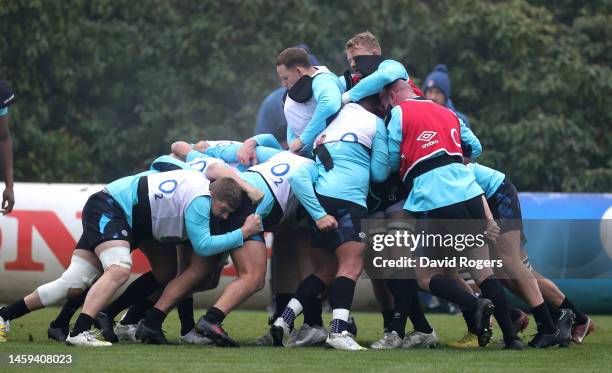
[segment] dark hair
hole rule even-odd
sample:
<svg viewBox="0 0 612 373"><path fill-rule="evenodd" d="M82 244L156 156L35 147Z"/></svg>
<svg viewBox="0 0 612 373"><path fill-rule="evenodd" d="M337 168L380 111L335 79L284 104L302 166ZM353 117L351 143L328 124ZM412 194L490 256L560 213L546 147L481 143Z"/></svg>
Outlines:
<svg viewBox="0 0 612 373"><path fill-rule="evenodd" d="M308 53L302 48L295 47L291 47L284 50L277 56L276 61L276 66L284 65L288 68L301 67L308 68L312 67Z"/></svg>
<svg viewBox="0 0 612 373"><path fill-rule="evenodd" d="M242 201L242 190L239 185L236 181L228 177L221 177L210 184L210 189L215 199L226 203L230 209L235 210L241 205Z"/></svg>

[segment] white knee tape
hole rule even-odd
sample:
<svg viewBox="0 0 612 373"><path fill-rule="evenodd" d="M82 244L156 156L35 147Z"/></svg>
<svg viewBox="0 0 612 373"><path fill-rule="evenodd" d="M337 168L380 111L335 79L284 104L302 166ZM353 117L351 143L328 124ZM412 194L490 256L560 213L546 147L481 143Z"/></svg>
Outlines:
<svg viewBox="0 0 612 373"><path fill-rule="evenodd" d="M113 265L117 265L126 268L131 269L132 261L129 248L120 246L109 248L100 253L99 258L102 264L104 270Z"/></svg>
<svg viewBox="0 0 612 373"><path fill-rule="evenodd" d="M72 256L70 265L59 278L52 282L40 286L37 291L43 305L48 306L56 303L66 298L67 294L70 289L78 289L85 290L89 288L92 284L101 274L97 268L84 259L77 256Z"/></svg>

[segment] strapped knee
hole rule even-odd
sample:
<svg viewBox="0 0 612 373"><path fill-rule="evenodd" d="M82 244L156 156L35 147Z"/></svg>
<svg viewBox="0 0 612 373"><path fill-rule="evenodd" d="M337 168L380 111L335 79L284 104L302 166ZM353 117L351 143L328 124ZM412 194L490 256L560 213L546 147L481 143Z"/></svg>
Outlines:
<svg viewBox="0 0 612 373"><path fill-rule="evenodd" d="M67 294L70 289L78 289L87 290L100 275L100 271L86 260L77 256L72 256L70 265L59 278L52 282L39 286L37 291L42 303L45 307L56 303L66 298Z"/></svg>

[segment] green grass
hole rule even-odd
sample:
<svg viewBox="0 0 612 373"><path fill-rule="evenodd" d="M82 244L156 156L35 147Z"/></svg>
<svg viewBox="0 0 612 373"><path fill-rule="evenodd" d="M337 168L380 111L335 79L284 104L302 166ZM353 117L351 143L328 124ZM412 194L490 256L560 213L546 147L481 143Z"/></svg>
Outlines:
<svg viewBox="0 0 612 373"><path fill-rule="evenodd" d="M464 371L468 372L483 371L489 372L556 371L605 372L612 368L612 316L593 316L598 330L581 345L573 345L567 349L553 348L545 350L504 351L495 343L484 349L462 350L442 347L432 350L407 350L348 352L331 350L317 347L289 349L253 346L253 341L266 331L267 315L263 312L242 311L231 314L226 321L225 328L243 346L237 349L190 346L157 346L122 343L107 349L76 348L49 341L46 337L47 324L58 312L57 307L33 313L13 322L9 341L0 345L0 372L9 371L16 368L7 364L7 354L72 354L74 363L69 366L38 366L16 367L24 370L43 369L58 372L66 370L99 372L104 371L136 371L149 372L158 371L255 372L385 372L418 372L422 371L451 372ZM464 325L460 316L429 315L429 320L443 343L457 339L463 335ZM381 320L379 315L374 313L355 313L359 329L358 341L365 345L381 336ZM179 325L177 315L173 311L164 325L169 340L178 341ZM534 330L531 324L523 338L527 339Z"/></svg>

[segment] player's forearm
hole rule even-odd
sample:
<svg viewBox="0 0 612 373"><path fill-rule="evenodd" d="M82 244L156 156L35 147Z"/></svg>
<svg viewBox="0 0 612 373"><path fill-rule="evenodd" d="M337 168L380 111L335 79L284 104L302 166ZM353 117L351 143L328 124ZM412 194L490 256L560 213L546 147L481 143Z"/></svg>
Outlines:
<svg viewBox="0 0 612 373"><path fill-rule="evenodd" d="M12 142L9 134L7 134L5 138L0 141L0 153L2 157L2 161L3 171L4 177L5 187L9 189L13 189L14 185L13 162L13 157Z"/></svg>
<svg viewBox="0 0 612 373"><path fill-rule="evenodd" d="M243 245L243 237L241 229L235 229L237 230L221 235L209 235L202 237L195 242L192 241L193 248L195 253L200 256L213 256L233 249Z"/></svg>
<svg viewBox="0 0 612 373"><path fill-rule="evenodd" d="M314 189L314 181L317 179L313 177L312 173L307 170L306 166L292 174L289 178L289 182L293 192L296 197L304 207L310 216L316 221L318 220L327 214L320 204L316 196ZM317 165L311 165L315 167Z"/></svg>

